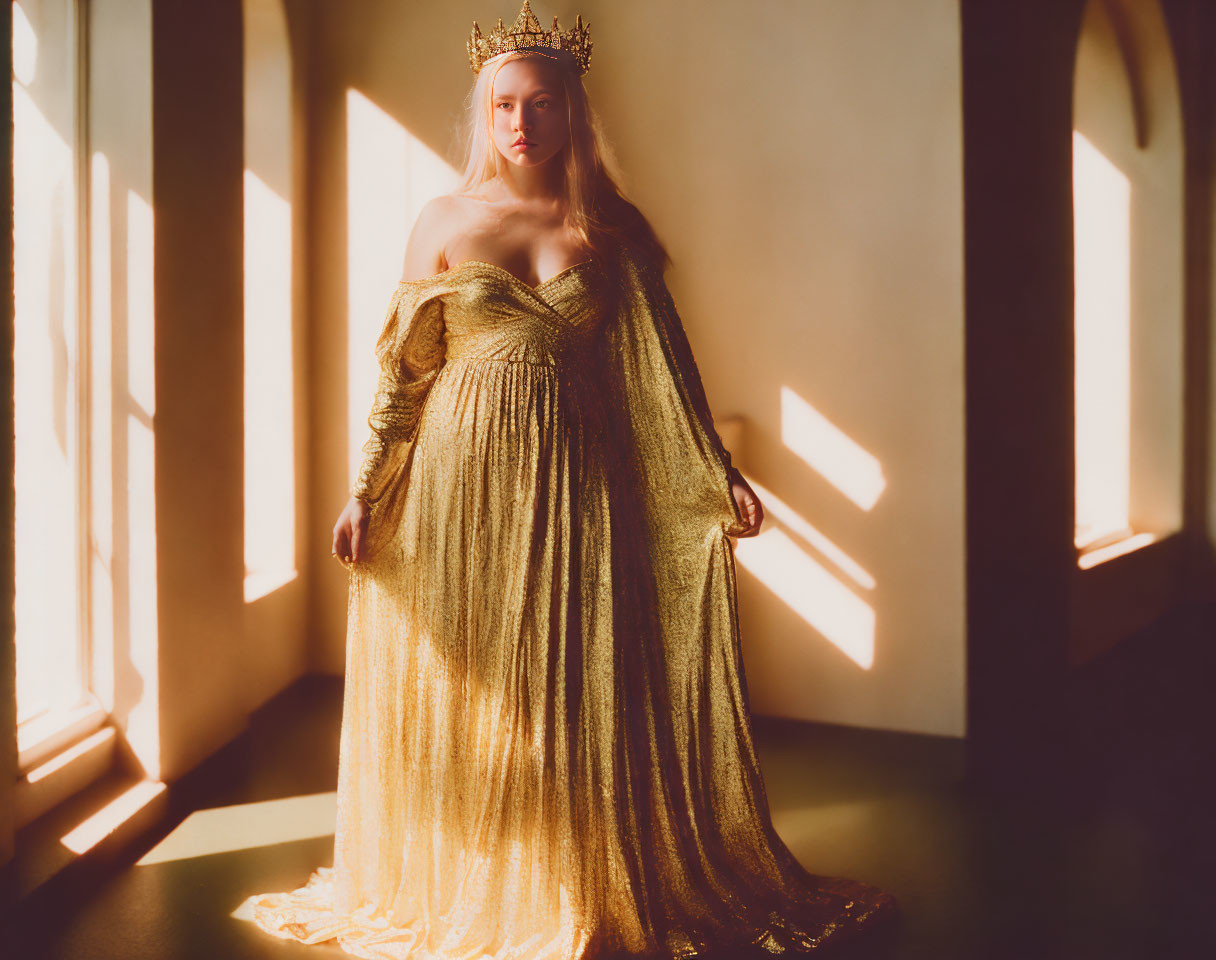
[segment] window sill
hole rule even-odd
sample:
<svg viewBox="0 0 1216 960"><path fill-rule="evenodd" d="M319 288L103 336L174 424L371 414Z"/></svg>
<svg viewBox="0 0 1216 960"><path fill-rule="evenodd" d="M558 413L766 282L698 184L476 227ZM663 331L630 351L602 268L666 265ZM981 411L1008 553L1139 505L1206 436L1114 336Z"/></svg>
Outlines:
<svg viewBox="0 0 1216 960"><path fill-rule="evenodd" d="M1081 569L1090 569L1098 565L1141 549L1158 541L1158 535L1149 532L1135 533L1129 532L1117 538L1104 538L1086 546L1077 556L1077 566Z"/></svg>
<svg viewBox="0 0 1216 960"><path fill-rule="evenodd" d="M244 582L244 594L246 603L251 603L264 597L284 587L295 580L298 575L298 571L293 569L288 571L282 571L271 573L247 573Z"/></svg>
<svg viewBox="0 0 1216 960"><path fill-rule="evenodd" d="M14 789L13 801L16 826L20 829L85 789L112 771L116 766L118 736L114 726L104 725L99 729L88 731L57 751L31 766L22 765L21 772ZM47 741L41 741L37 747L42 748Z"/></svg>
<svg viewBox="0 0 1216 960"><path fill-rule="evenodd" d="M94 865L113 861L160 827L168 815L168 791L163 783L146 780L116 767L17 831L15 856L6 869L8 876L5 890L0 895L0 904L7 913L42 887L65 885L70 889L73 877L80 878Z"/></svg>
<svg viewBox="0 0 1216 960"><path fill-rule="evenodd" d="M105 711L96 701L92 700L75 708L47 713L18 726L18 772L23 774L43 764L65 749L103 726L107 718Z"/></svg>

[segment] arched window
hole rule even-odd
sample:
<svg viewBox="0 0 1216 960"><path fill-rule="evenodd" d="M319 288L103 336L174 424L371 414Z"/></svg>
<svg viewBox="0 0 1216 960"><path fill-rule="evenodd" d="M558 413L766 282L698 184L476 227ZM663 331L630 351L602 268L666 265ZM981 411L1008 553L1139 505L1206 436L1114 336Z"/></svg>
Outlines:
<svg viewBox="0 0 1216 960"><path fill-rule="evenodd" d="M1180 104L1168 32L1157 0L1088 0L1080 32L1074 83L1073 179L1074 193L1076 396L1076 540L1080 565L1085 568L1163 537L1181 528L1182 497L1183 355L1183 155Z"/></svg>

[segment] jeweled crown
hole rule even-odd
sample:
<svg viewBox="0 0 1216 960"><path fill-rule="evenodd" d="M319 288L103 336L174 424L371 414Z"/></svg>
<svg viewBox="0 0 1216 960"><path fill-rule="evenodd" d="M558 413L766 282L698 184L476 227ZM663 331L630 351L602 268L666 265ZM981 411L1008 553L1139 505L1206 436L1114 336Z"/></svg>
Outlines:
<svg viewBox="0 0 1216 960"><path fill-rule="evenodd" d="M580 14L576 17L575 26L565 33L559 28L558 17L554 16L552 30L544 31L531 9L529 0L524 0L521 10L509 30L505 29L502 19L498 19L496 27L483 37L475 20L467 45L472 72L478 73L486 61L500 54L520 49L541 48L567 51L574 57L579 75L585 73L589 68L592 46L588 24L584 25Z"/></svg>

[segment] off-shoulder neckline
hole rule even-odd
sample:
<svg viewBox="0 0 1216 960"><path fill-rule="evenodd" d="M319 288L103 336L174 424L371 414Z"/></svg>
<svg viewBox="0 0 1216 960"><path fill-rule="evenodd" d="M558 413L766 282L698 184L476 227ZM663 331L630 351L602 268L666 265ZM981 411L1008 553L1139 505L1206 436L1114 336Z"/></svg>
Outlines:
<svg viewBox="0 0 1216 960"><path fill-rule="evenodd" d="M592 265L595 261L591 259L580 261L565 268L534 286L527 283L510 271L500 265L488 261L472 258L463 261L431 276L412 280L399 279L399 285L421 284L433 281L449 275L464 267L471 265L485 266L497 271L509 278L523 288L535 294L566 275L581 267Z"/></svg>

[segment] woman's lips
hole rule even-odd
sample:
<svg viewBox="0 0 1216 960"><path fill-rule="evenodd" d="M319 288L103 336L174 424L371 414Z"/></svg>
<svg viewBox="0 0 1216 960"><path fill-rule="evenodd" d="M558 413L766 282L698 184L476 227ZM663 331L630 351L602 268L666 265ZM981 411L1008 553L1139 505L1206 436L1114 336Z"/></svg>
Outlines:
<svg viewBox="0 0 1216 960"><path fill-rule="evenodd" d="M525 147L534 146L536 143L529 141L520 139L514 142L511 146L518 147Z"/></svg>

